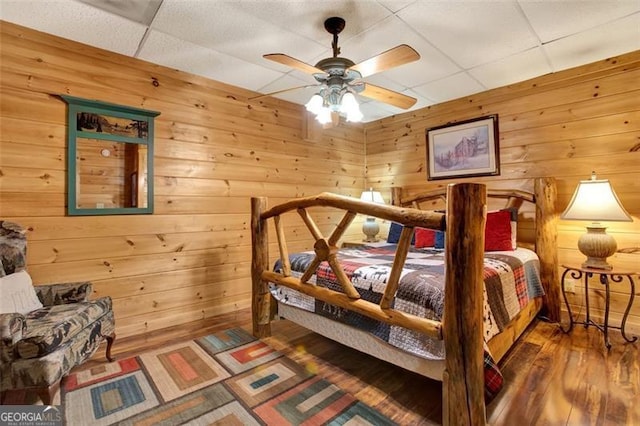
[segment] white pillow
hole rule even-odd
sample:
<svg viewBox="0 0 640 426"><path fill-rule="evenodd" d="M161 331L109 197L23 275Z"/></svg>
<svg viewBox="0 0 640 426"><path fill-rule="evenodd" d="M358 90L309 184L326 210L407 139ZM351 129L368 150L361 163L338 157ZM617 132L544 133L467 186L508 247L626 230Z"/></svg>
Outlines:
<svg viewBox="0 0 640 426"><path fill-rule="evenodd" d="M0 277L0 313L14 313L27 314L35 310L42 308L43 306L36 294L31 278L27 272L24 270L4 277Z"/></svg>

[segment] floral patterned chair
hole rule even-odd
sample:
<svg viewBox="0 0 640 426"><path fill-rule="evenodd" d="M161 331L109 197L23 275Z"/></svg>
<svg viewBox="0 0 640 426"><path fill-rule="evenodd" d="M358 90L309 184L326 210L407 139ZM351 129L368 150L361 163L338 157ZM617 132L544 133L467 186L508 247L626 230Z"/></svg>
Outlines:
<svg viewBox="0 0 640 426"><path fill-rule="evenodd" d="M89 297L92 291L91 283L85 282L31 286L31 281L25 269L26 261L26 233L18 224L0 220L0 317L0 405L13 390L33 390L39 395L44 405L51 405L60 387L60 381L74 367L82 363L94 354L103 340L107 340L106 358L113 362L110 351L115 337L115 324L111 298L106 296L90 302ZM11 300L20 302L21 293L11 293L19 280L22 286L27 279L27 292L32 292L36 309L28 312L5 312L12 309Z"/></svg>

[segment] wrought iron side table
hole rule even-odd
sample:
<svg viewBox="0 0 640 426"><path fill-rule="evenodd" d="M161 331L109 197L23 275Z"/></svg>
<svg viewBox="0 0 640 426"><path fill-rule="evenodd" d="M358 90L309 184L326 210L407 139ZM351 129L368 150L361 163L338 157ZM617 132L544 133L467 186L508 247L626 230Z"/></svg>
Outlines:
<svg viewBox="0 0 640 426"><path fill-rule="evenodd" d="M566 265L561 265L564 269L561 280L561 286L562 292L569 316L569 326L566 330L561 326L562 331L566 333L570 332L575 324L582 324L586 327L592 325L604 333L605 346L610 350L611 344L609 340L608 329L613 328L620 330L623 338L628 342L634 342L639 338L636 336L628 337L625 330L625 325L635 297L635 283L633 279L633 275L640 275L640 272L623 271L615 269L608 270L578 267ZM630 297L620 326L613 326L609 325L610 298L610 282L619 283L623 282L626 277L630 286ZM565 279L569 273L571 278L578 280L583 278L585 290L585 300L586 316L585 321L578 321L574 320L565 290ZM605 310L603 324L599 324L590 319L589 288L589 281L594 275L598 275L600 284L605 287Z"/></svg>

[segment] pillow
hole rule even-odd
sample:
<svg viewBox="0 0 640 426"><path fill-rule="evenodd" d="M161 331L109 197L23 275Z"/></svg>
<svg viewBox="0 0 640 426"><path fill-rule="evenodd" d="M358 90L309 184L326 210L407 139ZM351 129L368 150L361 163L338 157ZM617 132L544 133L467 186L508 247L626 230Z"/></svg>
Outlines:
<svg viewBox="0 0 640 426"><path fill-rule="evenodd" d="M502 209L502 211L509 211L510 213L511 234L512 250L515 250L517 247L517 225L518 209L514 208L505 208L507 209Z"/></svg>
<svg viewBox="0 0 640 426"><path fill-rule="evenodd" d="M19 313L23 315L43 307L37 296L30 276L25 270L23 270L0 278L0 313Z"/></svg>
<svg viewBox="0 0 640 426"><path fill-rule="evenodd" d="M434 244L434 248L439 249L444 249L445 245L445 233L442 231L436 231L435 239Z"/></svg>
<svg viewBox="0 0 640 426"><path fill-rule="evenodd" d="M416 227L415 232L415 248L433 247L435 243L435 239L437 231L432 229Z"/></svg>
<svg viewBox="0 0 640 426"><path fill-rule="evenodd" d="M393 222L390 225L387 241L389 243L397 244L399 240L403 226L400 224Z"/></svg>
<svg viewBox="0 0 640 426"><path fill-rule="evenodd" d="M400 224L395 222L391 222L387 239L387 242L390 243L396 244L400 241L399 240L402 230L404 226ZM415 244L415 231L412 237L411 244Z"/></svg>
<svg viewBox="0 0 640 426"><path fill-rule="evenodd" d="M494 212L488 212L487 217L485 231L485 251L506 251L515 250L512 243L511 212L508 210L502 210Z"/></svg>

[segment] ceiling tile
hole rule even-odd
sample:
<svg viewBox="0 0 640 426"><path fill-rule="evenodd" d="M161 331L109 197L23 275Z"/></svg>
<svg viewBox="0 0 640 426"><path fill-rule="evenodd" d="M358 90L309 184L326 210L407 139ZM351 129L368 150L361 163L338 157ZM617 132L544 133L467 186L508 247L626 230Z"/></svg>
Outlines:
<svg viewBox="0 0 640 426"><path fill-rule="evenodd" d="M552 72L541 48L536 48L502 59L470 69L468 72L479 81L488 89L494 88L526 80Z"/></svg>
<svg viewBox="0 0 640 426"><path fill-rule="evenodd" d="M149 34L139 54L139 58L158 64L214 79L221 82L255 90L280 77L282 74L207 48L181 40L151 29Z"/></svg>
<svg viewBox="0 0 640 426"><path fill-rule="evenodd" d="M283 90L293 89L283 93L275 94L274 97L296 103L304 105L310 98L314 94L318 91L318 85L314 82L312 78L301 80L289 74L285 74L279 78L270 82L259 89L260 93L266 94Z"/></svg>
<svg viewBox="0 0 640 426"><path fill-rule="evenodd" d="M294 91L286 92L275 95L273 96L280 99L301 105L305 105L314 94L317 93L317 88L309 87L305 88L301 88Z"/></svg>
<svg viewBox="0 0 640 426"><path fill-rule="evenodd" d="M51 34L118 53L131 56L135 54L139 44L147 28L143 25L79 2L68 0L52 0L48 1L34 0L1 0L0 11L0 18L4 20Z"/></svg>
<svg viewBox="0 0 640 426"><path fill-rule="evenodd" d="M163 0L137 0L133 1L129 0L79 0L79 1L118 15L134 21L148 26L152 21L162 1Z"/></svg>
<svg viewBox="0 0 640 426"><path fill-rule="evenodd" d="M434 82L429 83L413 88L415 92L437 103L455 99L477 93L485 90L484 87L466 73L462 72Z"/></svg>
<svg viewBox="0 0 640 426"><path fill-rule="evenodd" d="M544 43L577 33L640 11L640 0L612 0L550 1L524 1L520 0L519 3L526 16L540 39Z"/></svg>
<svg viewBox="0 0 640 426"><path fill-rule="evenodd" d="M210 48L247 61L281 71L281 66L263 58L262 54L273 53L285 53L303 61L308 61L321 53L326 47L291 32L285 27L279 27L262 19L257 18L243 10L238 2L220 1L189 1L187 8L182 0L164 0L152 25L154 29L201 46Z"/></svg>
<svg viewBox="0 0 640 426"><path fill-rule="evenodd" d="M317 42L330 50L331 46L332 35L324 29L324 22L327 18L335 16L343 18L346 22L345 27L339 35L341 40L347 40L371 27L378 22L391 15L390 11L378 3L370 0L364 1L325 0L319 1L271 1L257 2L253 0L242 0L236 3L237 8L259 19L267 21L281 28Z"/></svg>
<svg viewBox="0 0 640 426"><path fill-rule="evenodd" d="M611 23L549 43L543 47L551 61L554 71L565 69L600 60L610 57L640 49L640 13L638 13Z"/></svg>
<svg viewBox="0 0 640 426"><path fill-rule="evenodd" d="M348 57L357 63L379 54L400 44L408 44L418 52L421 57L418 61L400 66L383 72L384 76L397 82L406 87L413 87L461 71L459 67L413 31L407 31L406 24L396 17L391 17L386 19L367 31L349 40L342 45L343 56ZM397 37L389 37L389 34L397 34Z"/></svg>
<svg viewBox="0 0 640 426"><path fill-rule="evenodd" d="M371 101L366 103L361 103L360 106L361 111L366 118L365 122L381 119L390 116L396 113L389 111L385 108L378 105L374 105Z"/></svg>
<svg viewBox="0 0 640 426"><path fill-rule="evenodd" d="M378 2L391 11L395 13L411 4L415 2L417 0L378 0Z"/></svg>
<svg viewBox="0 0 640 426"><path fill-rule="evenodd" d="M437 48L444 52L459 65L466 69L526 50L538 46L538 40L531 31L527 22L516 4L512 2L500 1L485 2L481 1L427 2L418 1L400 11L397 15Z"/></svg>

